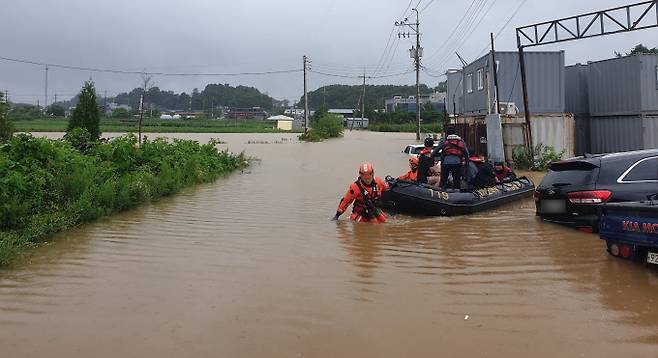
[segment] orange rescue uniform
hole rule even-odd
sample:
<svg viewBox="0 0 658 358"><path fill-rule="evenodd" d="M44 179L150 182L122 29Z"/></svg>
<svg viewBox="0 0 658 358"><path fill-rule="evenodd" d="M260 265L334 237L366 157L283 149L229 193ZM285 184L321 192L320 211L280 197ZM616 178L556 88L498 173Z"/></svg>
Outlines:
<svg viewBox="0 0 658 358"><path fill-rule="evenodd" d="M416 181L417 179L418 171L416 170L411 170L409 171L398 178L400 180L412 181Z"/></svg>
<svg viewBox="0 0 658 358"><path fill-rule="evenodd" d="M350 219L355 221L376 223L385 222L386 218L385 214L379 210L376 212L370 212L362 194L363 189L372 203L376 205L380 198L383 191L388 190L388 184L379 177L374 177L371 185L367 185L359 179L350 185L346 193L340 202L336 212L341 214L345 212L353 202L353 210Z"/></svg>

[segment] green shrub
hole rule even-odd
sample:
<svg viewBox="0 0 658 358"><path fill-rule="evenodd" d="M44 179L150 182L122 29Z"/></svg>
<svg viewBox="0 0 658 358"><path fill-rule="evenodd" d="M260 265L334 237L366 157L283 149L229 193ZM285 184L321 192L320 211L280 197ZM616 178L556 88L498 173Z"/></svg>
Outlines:
<svg viewBox="0 0 658 358"><path fill-rule="evenodd" d="M312 128L305 133L299 136L299 139L304 141L315 142L330 138L341 137L343 134L343 122L341 117L333 114L326 114L312 123Z"/></svg>
<svg viewBox="0 0 658 358"><path fill-rule="evenodd" d="M518 147L513 150L513 160L516 167L521 169L537 171L546 171L551 163L560 161L565 152L564 150L559 153L558 154L552 146L546 146L540 143L535 146L534 153L530 151L530 148L526 147Z"/></svg>
<svg viewBox="0 0 658 358"><path fill-rule="evenodd" d="M52 233L116 212L128 209L147 201L170 195L187 186L213 180L222 175L245 165L245 157L241 154L236 156L216 149L216 140L204 145L188 140L173 140L157 139L152 141L147 139L139 147L135 135L126 135L107 142L94 141L82 153L77 147L88 138L88 133L81 129L70 132L65 140L52 140L19 134L0 147L0 267L9 264L15 256L25 248L33 246Z"/></svg>
<svg viewBox="0 0 658 358"><path fill-rule="evenodd" d="M10 139L13 134L13 127L11 121L8 116L8 105L4 99L4 94L0 92L0 143L4 142Z"/></svg>

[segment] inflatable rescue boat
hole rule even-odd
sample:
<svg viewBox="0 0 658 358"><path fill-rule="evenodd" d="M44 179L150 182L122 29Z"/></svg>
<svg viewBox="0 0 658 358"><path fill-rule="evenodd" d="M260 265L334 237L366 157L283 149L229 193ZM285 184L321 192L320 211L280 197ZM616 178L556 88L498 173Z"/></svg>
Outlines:
<svg viewBox="0 0 658 358"><path fill-rule="evenodd" d="M527 197L532 196L535 187L532 181L525 177L521 177L511 181L488 187L466 191L454 189L443 190L424 184L387 178L390 189L383 193L381 202L384 208L389 211L410 214L437 216L448 216L468 214L484 210Z"/></svg>

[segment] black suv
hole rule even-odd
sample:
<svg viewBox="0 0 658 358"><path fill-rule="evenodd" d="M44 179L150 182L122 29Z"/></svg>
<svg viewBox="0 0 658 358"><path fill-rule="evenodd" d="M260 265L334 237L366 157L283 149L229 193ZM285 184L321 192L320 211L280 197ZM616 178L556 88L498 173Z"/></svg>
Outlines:
<svg viewBox="0 0 658 358"><path fill-rule="evenodd" d="M597 155L588 155L554 163L534 193L536 214L545 220L568 225L587 232L598 231L599 205L608 202L641 201L658 194L658 149L646 150Z"/></svg>

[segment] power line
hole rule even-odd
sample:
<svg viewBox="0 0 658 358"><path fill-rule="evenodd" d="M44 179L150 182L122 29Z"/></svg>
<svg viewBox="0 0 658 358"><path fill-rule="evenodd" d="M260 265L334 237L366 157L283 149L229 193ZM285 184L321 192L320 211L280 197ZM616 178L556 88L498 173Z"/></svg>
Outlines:
<svg viewBox="0 0 658 358"><path fill-rule="evenodd" d="M0 56L0 60L33 65L74 70L93 72L132 75L142 75L175 76L181 77L202 76L236 76L259 75L265 75L301 72L301 69L291 69L267 71L251 72L218 73L176 73L160 72L138 71L122 70L101 68L87 67L67 65L47 63L29 60L4 57Z"/></svg>
<svg viewBox="0 0 658 358"><path fill-rule="evenodd" d="M528 0L521 0L521 1L518 5L514 11L501 28L496 32L495 33L494 40L498 38L503 31L505 30L512 20L514 18L521 8L527 1ZM481 57L488 50L489 46L488 42L484 48L477 57Z"/></svg>
<svg viewBox="0 0 658 358"><path fill-rule="evenodd" d="M458 21L457 26L454 27L452 32L450 33L446 39L437 49L437 50L427 57L428 60L432 58L438 54L445 46L455 34L460 27L465 18L468 16L472 9L477 0L472 0L471 4L469 6L464 14L460 20Z"/></svg>
<svg viewBox="0 0 658 358"><path fill-rule="evenodd" d="M358 79L363 77L363 75L357 76L359 75L350 75L320 71L310 69L308 72L331 77L345 78L354 79ZM368 78L375 79L385 78L398 76L414 72L414 70L410 70L401 72L375 76L367 76Z"/></svg>
<svg viewBox="0 0 658 358"><path fill-rule="evenodd" d="M421 13L427 9L434 1L435 0L430 0L430 2L425 5L420 11Z"/></svg>
<svg viewBox="0 0 658 358"><path fill-rule="evenodd" d="M474 10L466 21L461 27L459 32L450 42L447 47L448 48L436 64L441 64L458 48L460 43L473 24L477 19L485 5L489 0L475 0ZM433 54L435 55L438 54L438 51Z"/></svg>

